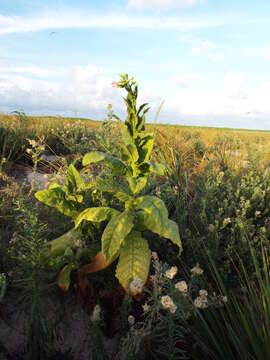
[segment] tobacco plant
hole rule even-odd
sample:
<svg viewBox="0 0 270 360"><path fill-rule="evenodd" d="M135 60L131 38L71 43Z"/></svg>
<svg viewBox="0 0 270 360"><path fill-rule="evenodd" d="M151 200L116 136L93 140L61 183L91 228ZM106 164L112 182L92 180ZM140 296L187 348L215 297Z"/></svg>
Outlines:
<svg viewBox="0 0 270 360"><path fill-rule="evenodd" d="M116 115L112 115L119 123L122 135L122 142L119 158L109 153L94 151L88 153L83 157L82 164L86 167L102 162L106 162L110 169L110 174L106 176L101 174L92 182L85 184L80 174L72 164L68 169L65 185L51 184L47 190L43 190L36 193L36 198L44 203L57 209L74 220L75 227L68 233L50 243L45 256L50 258L70 254L69 261L60 272L59 283L64 289L69 286L69 278L71 270L75 268L80 268L79 275L90 273L103 269L117 259L116 276L124 289L132 295L141 290L148 277L151 255L147 240L143 236L145 230L153 232L175 244L181 254L182 248L177 224L168 218L168 211L162 200L157 197L143 194L151 173L161 174L163 170L162 166L150 159L154 143L154 133L146 131L145 122L145 116L149 109L148 104L143 104L137 108L138 85L134 79L125 74L120 76L120 81L115 86L126 90L127 94L125 99L127 114L125 122L121 121ZM104 222L108 223L101 236L101 252L94 257L89 264L81 266L78 256L72 256L72 251L80 233L75 230L86 223L96 225ZM109 194L120 203L122 211L117 208L105 206L95 207L89 207L81 211L84 195L90 189ZM132 282L135 286L130 286Z"/></svg>

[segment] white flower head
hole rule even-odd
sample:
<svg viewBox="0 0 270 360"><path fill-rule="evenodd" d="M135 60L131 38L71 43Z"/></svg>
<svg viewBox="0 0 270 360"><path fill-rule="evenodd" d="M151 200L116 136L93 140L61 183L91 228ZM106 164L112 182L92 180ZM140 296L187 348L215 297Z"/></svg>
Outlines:
<svg viewBox="0 0 270 360"><path fill-rule="evenodd" d="M166 295L161 297L161 303L163 307L163 308L168 310L172 313L176 313L175 312L177 308L177 307L174 303L170 296Z"/></svg>
<svg viewBox="0 0 270 360"><path fill-rule="evenodd" d="M192 268L191 271L192 276L198 276L203 274L203 271L200 267L198 263L195 265L196 266Z"/></svg>
<svg viewBox="0 0 270 360"><path fill-rule="evenodd" d="M95 305L93 312L90 318L92 322L97 322L101 320L101 316L100 318L101 313L101 309L100 305L96 304L98 305Z"/></svg>
<svg viewBox="0 0 270 360"><path fill-rule="evenodd" d="M37 142L33 139L27 139L29 144L33 147L36 147L37 146Z"/></svg>
<svg viewBox="0 0 270 360"><path fill-rule="evenodd" d="M177 282L175 285L175 288L181 292L182 294L186 294L188 289L188 285L187 285L186 281L179 281L181 282Z"/></svg>
<svg viewBox="0 0 270 360"><path fill-rule="evenodd" d="M195 298L194 302L194 306L197 308L201 308L202 309L207 308L208 304L208 301L206 297L205 298L200 296L196 298Z"/></svg>
<svg viewBox="0 0 270 360"><path fill-rule="evenodd" d="M143 289L143 285L144 285L142 280L138 277L135 277L131 282L129 287L130 289L130 291L132 295L136 295L140 293L142 293Z"/></svg>
<svg viewBox="0 0 270 360"><path fill-rule="evenodd" d="M144 313L148 312L150 308L150 304L149 306L146 302L143 306L142 304L142 306Z"/></svg>
<svg viewBox="0 0 270 360"><path fill-rule="evenodd" d="M208 294L207 290L203 289L202 288L199 292L199 296L203 298L205 298L209 295Z"/></svg>
<svg viewBox="0 0 270 360"><path fill-rule="evenodd" d="M171 267L169 270L166 271L165 276L170 279L173 279L177 273L178 270L176 266Z"/></svg>
<svg viewBox="0 0 270 360"><path fill-rule="evenodd" d="M227 296L222 296L222 301L223 303L227 303L228 301L228 300Z"/></svg>
<svg viewBox="0 0 270 360"><path fill-rule="evenodd" d="M133 315L129 315L128 318L128 322L130 326L133 326L135 323L135 317Z"/></svg>

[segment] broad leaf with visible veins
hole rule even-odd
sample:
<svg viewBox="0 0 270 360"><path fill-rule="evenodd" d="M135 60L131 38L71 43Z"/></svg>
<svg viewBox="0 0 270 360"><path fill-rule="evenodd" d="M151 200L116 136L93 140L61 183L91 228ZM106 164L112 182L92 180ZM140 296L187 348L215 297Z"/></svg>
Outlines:
<svg viewBox="0 0 270 360"><path fill-rule="evenodd" d="M115 255L119 250L121 245L125 238L130 232L134 225L133 221L134 219L132 213L127 210L119 215L113 217L107 225L103 233L102 238L102 251L104 255L107 260L115 256Z"/></svg>
<svg viewBox="0 0 270 360"><path fill-rule="evenodd" d="M151 253L149 249L147 241L142 237L141 233L136 231L132 231L126 238L121 246L120 255L116 271L116 276L125 290L129 291L130 282L136 278L139 278L144 285L148 276L150 264L151 257Z"/></svg>

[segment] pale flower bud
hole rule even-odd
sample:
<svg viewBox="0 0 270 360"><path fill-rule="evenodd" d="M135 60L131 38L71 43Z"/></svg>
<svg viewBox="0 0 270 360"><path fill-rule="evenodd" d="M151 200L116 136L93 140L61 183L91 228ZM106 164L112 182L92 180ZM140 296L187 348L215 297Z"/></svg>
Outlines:
<svg viewBox="0 0 270 360"><path fill-rule="evenodd" d="M96 305L94 308L93 312L90 318L92 322L96 322L100 321L101 317L100 318L101 310L100 305Z"/></svg>
<svg viewBox="0 0 270 360"><path fill-rule="evenodd" d="M131 282L129 287L130 289L130 291L132 295L136 295L142 292L143 290L143 284L142 280L138 277L135 277Z"/></svg>
<svg viewBox="0 0 270 360"><path fill-rule="evenodd" d="M133 326L135 323L135 317L133 315L129 315L128 318L128 322L130 326Z"/></svg>
<svg viewBox="0 0 270 360"><path fill-rule="evenodd" d="M176 313L175 312L177 308L177 307L174 303L170 296L166 295L167 296L162 296L161 299L161 303L163 307L163 308L168 310L172 313Z"/></svg>
<svg viewBox="0 0 270 360"><path fill-rule="evenodd" d="M174 278L177 273L178 270L176 266L171 267L169 270L167 270L165 274L167 278L172 279Z"/></svg>
<svg viewBox="0 0 270 360"><path fill-rule="evenodd" d="M175 288L181 292L181 293L186 294L188 289L188 286L186 282L184 281L179 281L181 282L178 282L175 284Z"/></svg>
<svg viewBox="0 0 270 360"><path fill-rule="evenodd" d="M200 267L198 263L197 262L196 266L191 269L191 272L192 276L198 276L203 274L203 271Z"/></svg>
<svg viewBox="0 0 270 360"><path fill-rule="evenodd" d="M118 88L119 87L117 82L115 81L112 82L112 87L114 88Z"/></svg>

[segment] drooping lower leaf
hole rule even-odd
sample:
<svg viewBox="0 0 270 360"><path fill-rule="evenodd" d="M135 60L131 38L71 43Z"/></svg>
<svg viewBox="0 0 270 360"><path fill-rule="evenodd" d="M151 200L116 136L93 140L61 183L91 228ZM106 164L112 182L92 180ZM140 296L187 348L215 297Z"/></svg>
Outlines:
<svg viewBox="0 0 270 360"><path fill-rule="evenodd" d="M43 259L44 258L49 258L47 259L59 257L64 255L67 248L72 248L76 242L80 239L80 235L74 228L66 233L55 239L51 241L47 244L42 252Z"/></svg>
<svg viewBox="0 0 270 360"><path fill-rule="evenodd" d="M166 227L164 232L161 235L165 238L171 240L172 243L178 246L179 250L179 255L181 254L183 250L181 241L179 233L178 225L173 221L172 220L168 220L168 222L167 227Z"/></svg>
<svg viewBox="0 0 270 360"><path fill-rule="evenodd" d="M65 265L60 271L58 275L58 285L62 290L66 292L69 288L70 284L70 279L71 271L76 267L72 264L67 264L69 265Z"/></svg>
<svg viewBox="0 0 270 360"><path fill-rule="evenodd" d="M108 260L106 260L103 253L101 252L100 252L93 258L92 258L90 263L88 264L83 265L80 270L81 273L88 274L97 272L103 270L109 266L117 257L119 255L118 253L112 258Z"/></svg>
<svg viewBox="0 0 270 360"><path fill-rule="evenodd" d="M137 278L141 280L144 285L148 276L150 264L151 257L151 253L149 249L147 241L143 238L140 232L132 231L126 238L120 249L120 256L117 267L116 272L116 276L123 287L127 292L130 292L129 286L132 281Z"/></svg>
<svg viewBox="0 0 270 360"><path fill-rule="evenodd" d="M120 213L116 210L108 207L94 207L92 208L88 208L81 212L75 220L75 228L77 228L83 220L84 220L92 222L100 222L108 220L112 219L110 218Z"/></svg>
<svg viewBox="0 0 270 360"><path fill-rule="evenodd" d="M130 232L134 225L133 220L133 214L127 210L119 215L115 216L110 220L105 229L102 236L102 251L107 261L108 260L116 255L115 254L119 251L121 245L125 238Z"/></svg>

